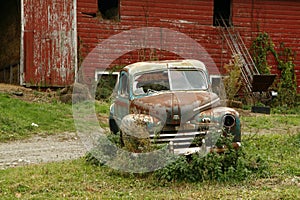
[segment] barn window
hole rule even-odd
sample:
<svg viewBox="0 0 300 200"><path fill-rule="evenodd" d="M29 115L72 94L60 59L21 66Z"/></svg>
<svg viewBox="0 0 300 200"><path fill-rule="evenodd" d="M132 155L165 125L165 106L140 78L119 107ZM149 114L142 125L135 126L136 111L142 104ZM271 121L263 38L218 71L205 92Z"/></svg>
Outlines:
<svg viewBox="0 0 300 200"><path fill-rule="evenodd" d="M119 0L98 0L98 8L101 14L103 19L118 20L119 20Z"/></svg>
<svg viewBox="0 0 300 200"><path fill-rule="evenodd" d="M113 93L116 83L119 78L119 72L112 72L108 71L96 70L95 75L95 81L97 82L97 86L95 94L95 99L98 100L109 100L109 99Z"/></svg>
<svg viewBox="0 0 300 200"><path fill-rule="evenodd" d="M214 0L214 8L213 25L216 26L223 26L223 27L227 26L231 26L231 0Z"/></svg>
<svg viewBox="0 0 300 200"><path fill-rule="evenodd" d="M222 97L224 94L224 87L222 77L218 75L211 75L210 78L211 83L211 87L212 91L218 95L220 97Z"/></svg>

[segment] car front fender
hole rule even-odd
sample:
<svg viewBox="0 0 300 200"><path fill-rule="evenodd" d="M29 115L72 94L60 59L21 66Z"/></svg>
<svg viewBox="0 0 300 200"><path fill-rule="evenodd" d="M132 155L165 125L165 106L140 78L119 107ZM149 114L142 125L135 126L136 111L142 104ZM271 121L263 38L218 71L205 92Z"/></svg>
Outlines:
<svg viewBox="0 0 300 200"><path fill-rule="evenodd" d="M240 142L241 140L241 125L239 117L239 113L235 110L231 108L227 107L217 107L202 112L195 116L195 121L199 124L204 125L206 124L207 126L213 124L217 126L221 129L223 129L224 134L231 133L234 137L234 142Z"/></svg>
<svg viewBox="0 0 300 200"><path fill-rule="evenodd" d="M162 128L163 127L160 121L156 118L152 116L144 114L131 114L127 115L122 119L120 127L121 131L127 135L130 135L135 137L144 138L148 138L150 134L151 133L155 133L159 132Z"/></svg>

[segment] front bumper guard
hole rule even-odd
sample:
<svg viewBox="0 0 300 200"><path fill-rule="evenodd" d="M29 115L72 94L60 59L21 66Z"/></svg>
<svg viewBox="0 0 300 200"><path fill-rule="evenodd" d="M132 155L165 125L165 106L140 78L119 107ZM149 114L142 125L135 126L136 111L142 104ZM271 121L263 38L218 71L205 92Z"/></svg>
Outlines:
<svg viewBox="0 0 300 200"><path fill-rule="evenodd" d="M155 134L150 134L150 136L151 142L155 144L164 143L168 144L168 148L170 153L177 155L188 155L199 152L203 153L207 153L212 152L221 153L225 152L228 148L224 146L222 147L216 147L211 141L209 136L212 134L219 135L219 136L223 133L222 130L215 130L213 131L195 131L171 133L162 133L157 135ZM192 144L196 137L201 138L201 145L195 146ZM242 146L240 142L233 142L232 144L234 149L238 149Z"/></svg>

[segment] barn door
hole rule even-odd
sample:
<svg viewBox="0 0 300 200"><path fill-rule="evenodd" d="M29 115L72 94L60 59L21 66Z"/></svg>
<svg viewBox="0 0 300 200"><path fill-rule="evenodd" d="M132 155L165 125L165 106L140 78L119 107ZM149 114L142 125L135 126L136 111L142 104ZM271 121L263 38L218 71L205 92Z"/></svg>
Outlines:
<svg viewBox="0 0 300 200"><path fill-rule="evenodd" d="M21 55L21 84L29 86L43 86L47 87L52 86L63 86L73 84L76 70L76 39L75 6L76 0L73 2L69 0L22 0L22 34Z"/></svg>

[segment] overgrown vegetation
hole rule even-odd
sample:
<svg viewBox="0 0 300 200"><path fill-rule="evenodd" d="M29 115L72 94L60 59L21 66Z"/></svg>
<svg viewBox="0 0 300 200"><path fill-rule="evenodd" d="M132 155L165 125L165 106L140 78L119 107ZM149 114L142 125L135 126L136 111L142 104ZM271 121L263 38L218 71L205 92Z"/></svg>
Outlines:
<svg viewBox="0 0 300 200"><path fill-rule="evenodd" d="M232 60L229 61L229 64L225 64L224 67L228 76L224 79L224 86L227 100L235 100L238 93L241 89L242 88L241 71L241 65L242 67L241 59L239 55L235 55Z"/></svg>
<svg viewBox="0 0 300 200"><path fill-rule="evenodd" d="M169 179L161 179L165 181L159 181L154 174L143 174L122 173L104 166L106 165L96 166L86 162L84 158L78 160L27 166L2 170L0 170L0 194L3 199L68 199L72 198L81 199L189 199L235 199L239 198L244 199L260 199L264 200L273 199L288 199L292 200L297 199L300 195L299 187L300 185L300 132L297 119L300 116L289 115L285 116L273 115L267 116L259 115L257 116L243 116L241 119L245 128L243 139L243 151L249 158L253 158L253 163L239 161L241 166L250 166L254 169L260 169L261 171L252 171L252 175L246 177L236 177L244 173L249 174L248 169L242 167L245 171L240 174L229 173L233 177L229 179L221 179L221 182L213 177L225 178L225 174L211 174L213 179L207 178L206 181L196 180L191 183L186 181L187 179L167 181ZM215 154L209 154L205 161L206 168L213 171L219 168L220 164L218 161L226 155L222 155L217 159ZM196 161L202 163L198 158L194 160L183 158L174 163L180 172L180 166L190 165L191 162L195 162L194 167L196 167ZM266 128L265 123L260 122L268 120L267 124L278 129L273 129L271 135ZM294 133L289 132L282 128L286 126L298 128ZM187 173L185 168L181 173ZM166 177L166 171L161 171ZM262 166L255 166L260 163ZM167 169L168 173L172 172ZM230 160L229 156L226 160ZM179 174L176 175L184 177Z"/></svg>
<svg viewBox="0 0 300 200"><path fill-rule="evenodd" d="M241 119L243 128L242 147L239 151L229 151L224 154L210 154L203 158L196 155L190 158L182 157L172 164L157 172L143 174L123 173L107 167L103 162L100 166L97 159L86 162L86 157L77 160L54 163L40 164L0 170L0 193L1 199L137 199L235 199L288 199L293 200L300 197L300 143L299 112L295 110L289 110L293 115L242 115ZM71 127L72 116L69 116L72 106L55 102L51 104L39 103L28 103L12 98L6 94L0 94L0 112L5 114L0 116L0 120L9 119L14 123L5 127L8 131L17 126L11 133L24 131L27 135L45 130L52 133L63 130L65 126ZM103 104L98 102L96 106L97 113L107 114L108 103ZM40 125L37 130L35 126L27 130L26 124L33 122ZM110 135L110 141L119 142L117 135ZM58 122L62 123L55 126L54 122ZM3 121L1 121L0 131ZM1 131L1 135L6 133Z"/></svg>
<svg viewBox="0 0 300 200"><path fill-rule="evenodd" d="M256 39L252 43L250 51L255 64L261 74L270 74L271 67L268 62L271 55L277 63L277 67L280 72L279 76L275 83L275 88L278 92L278 96L274 104L276 106L282 106L290 108L294 107L296 105L297 87L294 59L295 57L295 53L292 49L287 47L282 43L280 44L279 53L275 49L275 45L270 37L267 33L259 33Z"/></svg>
<svg viewBox="0 0 300 200"><path fill-rule="evenodd" d="M234 149L231 142L231 138L221 137L218 142L228 147L224 153L211 152L204 157L203 152L197 153L187 156L171 157L167 153L161 156L164 156L161 161L169 159L171 163L165 167L154 172L153 176L161 182L183 182L181 181L190 182L202 182L206 181L237 182L248 179L252 176L259 177L263 177L268 174L267 163L258 155L252 155L245 151L243 147L238 150ZM141 159L137 157L130 160L124 160L123 157L124 152L117 149L122 147L120 147L118 136L109 135L109 138L112 143L105 142L104 140L99 140L100 144L85 156L88 162L98 166L102 166L106 164L110 165L117 165L126 168L132 167L130 168L138 167L147 169L151 168L155 168L155 162L160 158L149 158ZM132 164L139 162L139 166L135 166ZM113 162L110 161L114 158ZM152 164L154 166L148 166Z"/></svg>
<svg viewBox="0 0 300 200"><path fill-rule="evenodd" d="M295 106L297 102L296 100L297 96L297 83L295 71L295 66L294 62L295 54L290 48L285 47L284 43L281 43L280 46L281 51L278 53L277 58L278 64L278 68L280 71L280 81L277 86L278 88L278 97L276 100L275 105L278 106L284 106L290 108Z"/></svg>
<svg viewBox="0 0 300 200"><path fill-rule="evenodd" d="M224 153L217 153L215 152L207 154L205 157L199 156L196 152L196 154L191 155L191 157L182 156L175 162L160 170L158 170L155 174L159 180L174 181L202 182L205 181L230 182L235 182L242 181L248 179L252 176L255 176L256 178L265 177L268 173L266 161L259 156L255 155L250 155L246 153L243 147L237 150L232 147L231 140L227 138L221 138L222 142L224 142L228 148Z"/></svg>
<svg viewBox="0 0 300 200"><path fill-rule="evenodd" d="M268 60L270 56L270 54L272 55L276 55L276 52L274 48L275 46L271 39L267 33L259 33L255 40L252 43L250 50L253 60L260 74L270 74L271 67L268 63Z"/></svg>
<svg viewBox="0 0 300 200"><path fill-rule="evenodd" d="M268 63L271 61L275 62L280 73L273 84L271 89L277 91L278 95L271 103L271 107L279 107L284 110L288 110L297 106L297 83L295 71L295 66L294 61L296 54L292 49L285 46L284 43L281 43L278 51L275 50L275 45L272 40L268 34L264 32L265 33L259 33L255 40L252 43L250 50L253 60L260 74L270 74L272 66ZM241 63L239 59L239 56L235 56L229 63L224 66L227 72L228 76L224 81L224 85L226 90L226 97L230 100L239 100L242 98L236 98L239 96L239 92L243 89L241 83L241 74L240 69ZM243 101L251 104L252 101L245 95ZM259 104L263 104L263 102L257 102ZM264 94L265 96L269 96L269 94ZM256 103L257 99L253 101L255 101Z"/></svg>
<svg viewBox="0 0 300 200"><path fill-rule="evenodd" d="M109 73L109 74L106 75L106 74L101 75L101 76L97 84L95 95L95 99L97 100L110 101L115 85L117 81L117 76L112 74L113 73Z"/></svg>

